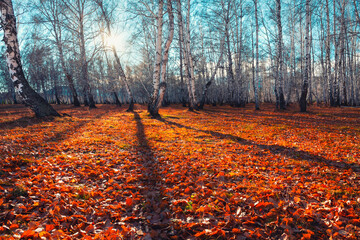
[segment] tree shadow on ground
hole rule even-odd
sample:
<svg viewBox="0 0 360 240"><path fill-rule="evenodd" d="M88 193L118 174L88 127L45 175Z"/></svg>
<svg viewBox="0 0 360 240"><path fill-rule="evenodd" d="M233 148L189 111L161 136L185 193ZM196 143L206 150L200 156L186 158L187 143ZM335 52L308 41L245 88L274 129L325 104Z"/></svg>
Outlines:
<svg viewBox="0 0 360 240"><path fill-rule="evenodd" d="M76 120L76 124L72 125L65 125L65 127L60 129L54 129L51 131L55 134L45 135L42 138L37 135L32 135L28 141L31 142L30 148L25 153L21 150L23 149L22 143L16 144L11 144L11 147L5 147L4 142L0 142L3 146L0 152L5 156L9 155L14 156L22 155L20 157L40 157L49 156L54 153L59 152L59 143L65 140L71 138L75 134L80 131L81 128L92 122L97 121L108 114L108 110L105 113L96 115L93 120L86 119ZM20 126L24 128L33 126L35 127L30 131L38 133L38 128L42 126L34 126L45 122L53 122L55 118L38 118L24 117L17 120L12 121L3 123L0 123L0 130L3 125L8 126L3 130L10 130ZM23 125L19 125L19 121L22 122L28 122ZM18 153L23 152L20 154Z"/></svg>
<svg viewBox="0 0 360 240"><path fill-rule="evenodd" d="M0 129L6 129L10 130L19 127L24 128L38 124L45 122L51 122L55 119L52 117L39 118L33 117L23 117L18 119L4 122L0 123Z"/></svg>
<svg viewBox="0 0 360 240"><path fill-rule="evenodd" d="M170 226L169 210L170 208L168 202L164 198L163 188L164 184L160 176L159 170L161 169L161 165L158 161L157 158L152 150L146 137L144 125L141 120L141 118L136 111L133 112L137 130L136 135L138 144L135 148L137 156L136 161L144 167L143 175L145 176L141 181L142 188L139 190L144 199L145 203L142 215L144 215L148 221L144 221L142 225L144 232L150 232L155 230L158 239L166 238L169 236Z"/></svg>
<svg viewBox="0 0 360 240"><path fill-rule="evenodd" d="M203 130L180 124L172 121L166 120L162 118L158 120L168 124L180 128L184 128L190 130L201 132L212 135L214 137L221 139L225 139L232 140L241 144L246 145L255 146L261 149L270 151L273 154L279 154L290 158L312 162L325 164L330 167L334 167L343 170L351 169L355 172L360 172L360 165L356 164L350 164L345 162L337 161L333 161L317 155L301 150L299 150L293 147L287 147L276 145L272 145L260 144L250 140L245 139L229 134L225 134L210 130Z"/></svg>

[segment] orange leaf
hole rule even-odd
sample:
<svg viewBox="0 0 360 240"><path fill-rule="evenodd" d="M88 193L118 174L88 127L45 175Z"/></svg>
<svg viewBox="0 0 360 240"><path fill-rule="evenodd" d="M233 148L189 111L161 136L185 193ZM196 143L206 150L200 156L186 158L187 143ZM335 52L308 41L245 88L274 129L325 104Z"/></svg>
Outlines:
<svg viewBox="0 0 360 240"><path fill-rule="evenodd" d="M26 230L26 232L25 230L21 236L21 238L26 239L35 237L36 233L34 230Z"/></svg>
<svg viewBox="0 0 360 240"><path fill-rule="evenodd" d="M199 237L205 234L206 234L207 231L205 229L204 231L196 233L195 236L195 237Z"/></svg>
<svg viewBox="0 0 360 240"><path fill-rule="evenodd" d="M41 238L45 238L50 239L51 238L51 234L45 231L43 231L39 233L39 237Z"/></svg>
<svg viewBox="0 0 360 240"><path fill-rule="evenodd" d="M127 207L131 207L133 203L133 199L129 197L129 198L126 199L126 205Z"/></svg>
<svg viewBox="0 0 360 240"><path fill-rule="evenodd" d="M19 225L17 224L11 224L10 226L10 230L13 230L19 228Z"/></svg>
<svg viewBox="0 0 360 240"><path fill-rule="evenodd" d="M310 240L311 238L311 234L310 233L307 233L303 234L303 235L301 239L304 240Z"/></svg>
<svg viewBox="0 0 360 240"><path fill-rule="evenodd" d="M45 229L47 233L48 232L52 231L55 227L53 224L48 224L50 225L46 225Z"/></svg>
<svg viewBox="0 0 360 240"><path fill-rule="evenodd" d="M229 204L226 204L226 208L225 206L227 212L229 212L227 213L231 212L231 210L229 206L227 205Z"/></svg>
<svg viewBox="0 0 360 240"><path fill-rule="evenodd" d="M213 229L211 233L210 232L209 236L220 235L224 237L225 237L225 231L221 229Z"/></svg>
<svg viewBox="0 0 360 240"><path fill-rule="evenodd" d="M298 196L294 197L294 201L295 203L299 203L301 201L300 197L296 197Z"/></svg>

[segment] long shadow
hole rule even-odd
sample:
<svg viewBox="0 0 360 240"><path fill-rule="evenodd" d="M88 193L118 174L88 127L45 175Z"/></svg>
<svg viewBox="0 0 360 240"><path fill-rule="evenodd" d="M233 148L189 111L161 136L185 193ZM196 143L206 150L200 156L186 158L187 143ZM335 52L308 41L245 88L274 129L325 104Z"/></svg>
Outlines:
<svg viewBox="0 0 360 240"><path fill-rule="evenodd" d="M155 230L160 231L159 236L169 236L169 230L170 220L168 216L168 212L169 207L168 203L164 204L163 199L164 196L162 186L163 188L163 182L160 176L159 172L160 166L154 153L150 146L148 141L146 137L144 126L138 113L134 111L133 113L136 124L137 130L136 135L138 143L135 149L138 155L140 155L138 159L138 163L142 165L145 169L144 173L145 177L142 181L143 188L140 191L145 199L144 212L148 220L143 223L145 228L145 232L150 232L148 231Z"/></svg>
<svg viewBox="0 0 360 240"><path fill-rule="evenodd" d="M62 141L68 139L77 132L84 126L91 122L99 119L108 113L108 111L103 114L96 115L94 120L85 120L83 119L75 124L74 126L68 126L64 128L60 131L55 132L53 136L46 135L42 140L36 140L32 142L31 146L32 152L38 152L40 158L44 153L49 154L59 151L59 149L52 146L52 144L57 144ZM39 124L43 122L52 122L55 118L39 118L41 119L36 118L22 117L25 119L31 119L34 121L26 125L29 126ZM16 153L18 151L13 146L12 150ZM10 152L9 152L6 154L15 154ZM50 147L44 147L44 144L48 146ZM32 156L31 152L27 154ZM22 125L23 128L27 127ZM17 122L18 120L13 121ZM13 126L14 128L17 126ZM1 128L1 123L0 126ZM1 160L1 155L0 158Z"/></svg>
<svg viewBox="0 0 360 240"><path fill-rule="evenodd" d="M15 128L18 127L27 128L25 127L31 126L44 122L49 122L53 121L54 118L52 117L41 118L31 117L23 117L15 120L9 121L8 121L0 123L0 129L6 129L10 130Z"/></svg>
<svg viewBox="0 0 360 240"><path fill-rule="evenodd" d="M317 155L312 154L303 150L299 150L293 147L285 147L277 145L271 145L261 144L229 134L225 134L209 130L204 130L198 129L180 124L172 121L166 120L162 118L158 120L167 124L175 126L179 128L184 128L190 130L201 132L212 135L214 137L221 139L227 139L232 140L239 143L243 145L248 145L255 146L261 149L268 150L274 154L280 154L284 156L296 159L310 161L308 162L313 162L322 163L332 167L335 167L342 170L351 169L355 172L360 172L360 164L350 164L343 162L336 162ZM301 157L301 159L298 158Z"/></svg>

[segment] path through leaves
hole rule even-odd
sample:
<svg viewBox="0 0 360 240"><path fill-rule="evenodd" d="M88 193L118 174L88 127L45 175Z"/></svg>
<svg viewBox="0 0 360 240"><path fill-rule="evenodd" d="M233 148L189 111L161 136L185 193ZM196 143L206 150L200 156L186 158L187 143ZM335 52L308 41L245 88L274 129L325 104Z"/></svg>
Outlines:
<svg viewBox="0 0 360 240"><path fill-rule="evenodd" d="M137 106L135 113L126 113L123 108L104 105L94 110L64 106L58 107L59 112L71 115L53 119L33 119L29 111L23 107L0 106L0 239L61 239L65 238L104 239L317 239L358 239L360 235L360 110L355 108L326 108L312 107L309 113L301 114L293 110L275 112L272 105L264 106L264 110L254 112L253 105L241 110L228 107L210 107L201 112L190 112L178 106L165 108L160 111L162 119L153 119L148 116L145 107Z"/></svg>

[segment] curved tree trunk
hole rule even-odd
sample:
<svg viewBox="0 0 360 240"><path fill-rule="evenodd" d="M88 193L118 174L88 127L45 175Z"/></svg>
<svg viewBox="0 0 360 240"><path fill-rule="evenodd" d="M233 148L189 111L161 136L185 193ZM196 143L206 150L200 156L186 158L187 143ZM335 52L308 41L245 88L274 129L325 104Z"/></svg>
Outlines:
<svg viewBox="0 0 360 240"><path fill-rule="evenodd" d="M11 0L3 0L0 2L1 12L1 23L4 33L4 41L7 47L6 50L6 58L9 70L10 76L14 84L15 90L22 98L27 106L31 108L37 117L52 116L60 116L60 114L38 94L33 90L26 79L22 68L19 45L17 37L16 20L14 13L12 2Z"/></svg>

